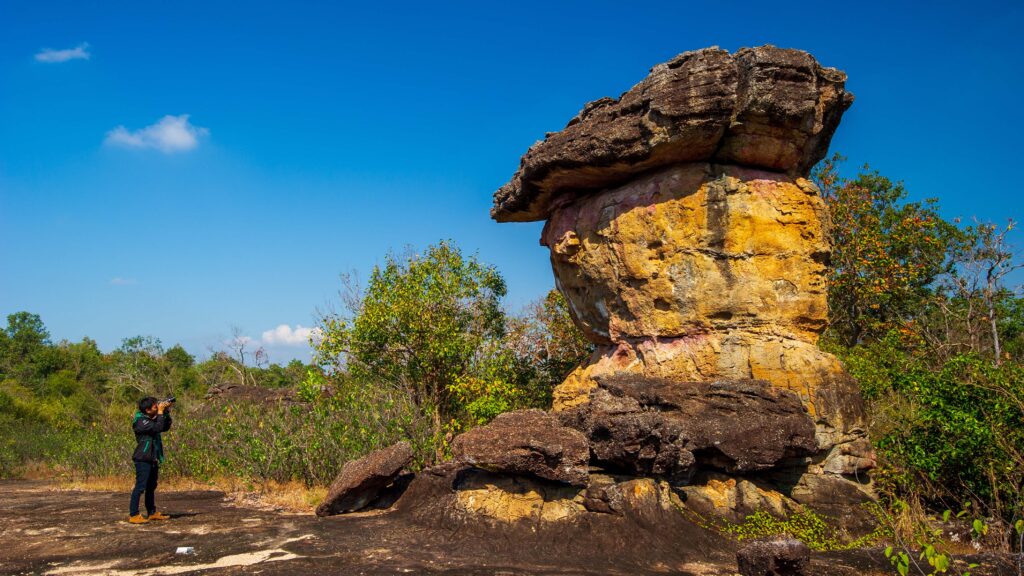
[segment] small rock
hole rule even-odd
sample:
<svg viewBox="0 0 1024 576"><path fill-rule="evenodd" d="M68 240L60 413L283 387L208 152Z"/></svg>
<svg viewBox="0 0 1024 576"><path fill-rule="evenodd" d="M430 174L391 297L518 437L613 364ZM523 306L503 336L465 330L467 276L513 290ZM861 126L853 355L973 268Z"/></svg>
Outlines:
<svg viewBox="0 0 1024 576"><path fill-rule="evenodd" d="M376 500L386 488L394 482L404 467L412 461L413 452L409 443L404 441L390 447L373 452L362 458L346 463L338 476L330 486L327 498L316 510L317 516L327 516L356 511L365 508Z"/></svg>
<svg viewBox="0 0 1024 576"><path fill-rule="evenodd" d="M473 429L457 437L453 442L452 451L455 460L492 472L526 475L576 486L585 486L588 482L588 462L590 451L586 437L578 431L561 425L556 418L540 410L523 410L499 415L488 425Z"/></svg>
<svg viewBox="0 0 1024 576"><path fill-rule="evenodd" d="M739 572L742 576L809 576L810 550L807 545L799 540L791 538L754 539L742 546L737 553L737 560Z"/></svg>

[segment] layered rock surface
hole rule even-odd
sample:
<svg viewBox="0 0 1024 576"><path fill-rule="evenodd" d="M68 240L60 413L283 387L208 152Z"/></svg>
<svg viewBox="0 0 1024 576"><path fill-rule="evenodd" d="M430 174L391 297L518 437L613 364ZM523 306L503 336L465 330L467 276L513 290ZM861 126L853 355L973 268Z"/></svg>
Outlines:
<svg viewBox="0 0 1024 576"><path fill-rule="evenodd" d="M686 53L653 68L649 76L619 98L590 102L562 131L529 148L512 180L495 193L492 217L499 221L547 220L540 243L549 247L557 285L566 297L574 320L596 347L593 357L554 391L555 411L588 411L614 423L610 438L598 437L591 424L578 424L591 440L592 461L680 481L699 470L772 477L788 502L845 506L871 497L864 473L874 465L858 389L835 357L818 349L817 340L828 324L827 279L830 251L825 204L807 172L824 155L842 115L852 102L843 72L822 66L806 52L764 46L731 53L715 48ZM734 422L757 421L768 431L802 422L792 445L773 443L770 453L735 436L720 439L716 450L695 447L697 425L683 426L660 401L649 402L624 393L611 384L621 378L652 382L664 399L700 389L694 398L713 398L720 383L757 381L788 402L785 414L771 411L768 396L746 395L734 389L707 405L707 418L734 410Z"/></svg>
<svg viewBox="0 0 1024 576"><path fill-rule="evenodd" d="M546 220L552 208L578 194L626 182L639 173L676 164L705 161L766 168L774 171L804 174L827 153L828 145L844 111L852 104L853 95L845 90L845 73L822 66L807 52L764 46L742 49L733 54L716 47L684 53L652 69L649 76L617 99L603 98L590 103L563 129L531 147L511 181L496 192L492 217L501 222Z"/></svg>
<svg viewBox="0 0 1024 576"><path fill-rule="evenodd" d="M455 460L478 468L510 475L525 475L577 486L585 486L587 482L590 451L586 437L577 430L563 426L552 416L541 410L525 410L498 415L488 426L475 428L455 438L452 447L452 455Z"/></svg>
<svg viewBox="0 0 1024 576"><path fill-rule="evenodd" d="M639 476L653 476L686 482L698 468L719 470L731 473L745 473L772 469L785 459L814 454L817 449L814 424L796 395L760 381L675 382L668 380L629 376L607 379L593 394L590 402L560 414L563 422L584 432L589 438L594 464Z"/></svg>

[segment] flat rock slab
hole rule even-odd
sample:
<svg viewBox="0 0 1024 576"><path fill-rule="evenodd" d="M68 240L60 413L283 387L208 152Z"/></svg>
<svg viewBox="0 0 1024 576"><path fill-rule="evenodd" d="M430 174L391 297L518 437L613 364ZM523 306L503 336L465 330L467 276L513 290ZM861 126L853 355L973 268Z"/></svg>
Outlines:
<svg viewBox="0 0 1024 576"><path fill-rule="evenodd" d="M475 428L457 437L453 442L452 451L454 459L488 471L514 475L525 475L576 486L586 486L588 477L588 463L590 452L586 436L578 431L561 425L558 419L541 410L525 410L501 414L486 426Z"/></svg>
<svg viewBox="0 0 1024 576"><path fill-rule="evenodd" d="M316 510L317 516L328 516L361 510L374 502L388 486L392 484L402 471L413 460L413 453L410 443L403 441L387 448L375 451L362 458L347 462L330 487L326 499Z"/></svg>
<svg viewBox="0 0 1024 576"><path fill-rule="evenodd" d="M576 196L621 184L642 173L673 164L703 162L740 165L803 175L823 157L843 113L853 102L853 95L845 90L846 75L839 70L823 67L807 52L768 46L745 48L733 54L716 47L683 53L668 62L655 66L647 77L618 99L604 98L589 103L561 132L551 133L528 150L513 178L495 193L491 217L500 222L545 220L553 207Z"/></svg>

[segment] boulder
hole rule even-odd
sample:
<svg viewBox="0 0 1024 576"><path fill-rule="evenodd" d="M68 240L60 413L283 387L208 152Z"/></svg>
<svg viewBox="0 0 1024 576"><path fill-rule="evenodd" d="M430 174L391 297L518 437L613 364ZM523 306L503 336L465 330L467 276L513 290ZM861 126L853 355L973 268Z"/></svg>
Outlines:
<svg viewBox="0 0 1024 576"><path fill-rule="evenodd" d="M826 154L832 136L844 111L852 104L853 95L845 90L845 73L821 66L811 55L803 51L763 46L742 49L733 54L716 47L684 53L651 69L649 76L617 99L603 98L588 104L561 132L551 133L528 150L512 180L495 193L492 217L500 222L544 220L559 202L626 182L641 173L676 164L702 162L740 165L803 175Z"/></svg>
<svg viewBox="0 0 1024 576"><path fill-rule="evenodd" d="M565 128L529 148L510 181L495 193L491 217L500 222L546 220L540 243L548 247L557 288L565 295L573 321L596 347L592 356L553 391L555 412L574 411L593 401L603 424L579 422L591 439L594 460L622 470L683 480L700 468L736 474L760 474L789 460L794 473L821 477L799 482L804 488L871 494L867 473L876 463L866 432L866 416L859 389L836 357L818 348L818 340L828 324L828 283L831 252L826 205L817 186L807 178L810 168L827 153L829 142L853 96L845 90L845 73L822 66L807 52L765 46L729 53L716 47L686 53L653 68L648 76L618 99L605 98L586 105ZM667 408L603 386L619 377L660 383L658 389L711 390L721 383L760 381L754 394L733 384ZM730 424L698 428L685 423L702 419ZM709 412L693 418L687 410L709 403ZM793 398L807 411L794 413ZM782 395L762 394L766 386Z"/></svg>
<svg viewBox="0 0 1024 576"><path fill-rule="evenodd" d="M687 481L696 469L710 469L733 473L747 473L771 469L786 460L816 453L815 425L796 394L755 380L700 382L683 382L627 376L602 380L588 403L560 414L562 422L583 432L590 440L593 463L641 476L657 476L677 481Z"/></svg>
<svg viewBox="0 0 1024 576"><path fill-rule="evenodd" d="M561 425L556 418L541 410L524 410L501 414L485 426L475 428L456 437L452 445L452 453L455 460L484 470L512 475L523 475L576 486L586 486L588 478L589 449L586 437L578 431Z"/></svg>
<svg viewBox="0 0 1024 576"><path fill-rule="evenodd" d="M799 540L784 537L752 540L745 544L738 550L736 555L739 572L742 576L810 576L810 550L807 545Z"/></svg>
<svg viewBox="0 0 1024 576"><path fill-rule="evenodd" d="M327 497L316 510L317 516L327 516L357 511L365 508L376 501L388 487L394 483L402 471L413 460L413 453L410 443L403 441L387 448L375 451L360 459L347 462L329 488Z"/></svg>

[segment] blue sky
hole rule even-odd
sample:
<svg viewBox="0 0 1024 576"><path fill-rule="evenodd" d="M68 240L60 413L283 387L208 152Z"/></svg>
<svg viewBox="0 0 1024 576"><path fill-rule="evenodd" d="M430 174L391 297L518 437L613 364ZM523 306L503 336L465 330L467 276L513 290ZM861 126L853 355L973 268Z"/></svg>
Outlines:
<svg viewBox="0 0 1024 576"><path fill-rule="evenodd" d="M844 69L857 100L844 119L831 147L849 157L850 168L869 162L888 176L905 181L913 198L939 197L945 215L999 221L1024 215L1013 177L1024 151L1022 109L1022 2L845 3L677 2L426 2L15 2L0 0L0 314L26 310L40 314L56 339L90 336L109 350L129 335L153 335L202 355L228 338L234 325L259 342L265 330L314 326L316 311L337 302L338 274L354 270L365 276L390 248L421 247L446 237L500 269L509 284L508 306L515 311L553 286L546 250L538 245L540 224L494 224L488 216L492 192L512 175L523 152L546 132L560 129L588 100L619 94L644 77L650 67L684 51L714 45L730 49L767 43L810 50L823 64ZM288 345L283 331L268 339L272 361L306 356L304 347Z"/></svg>

